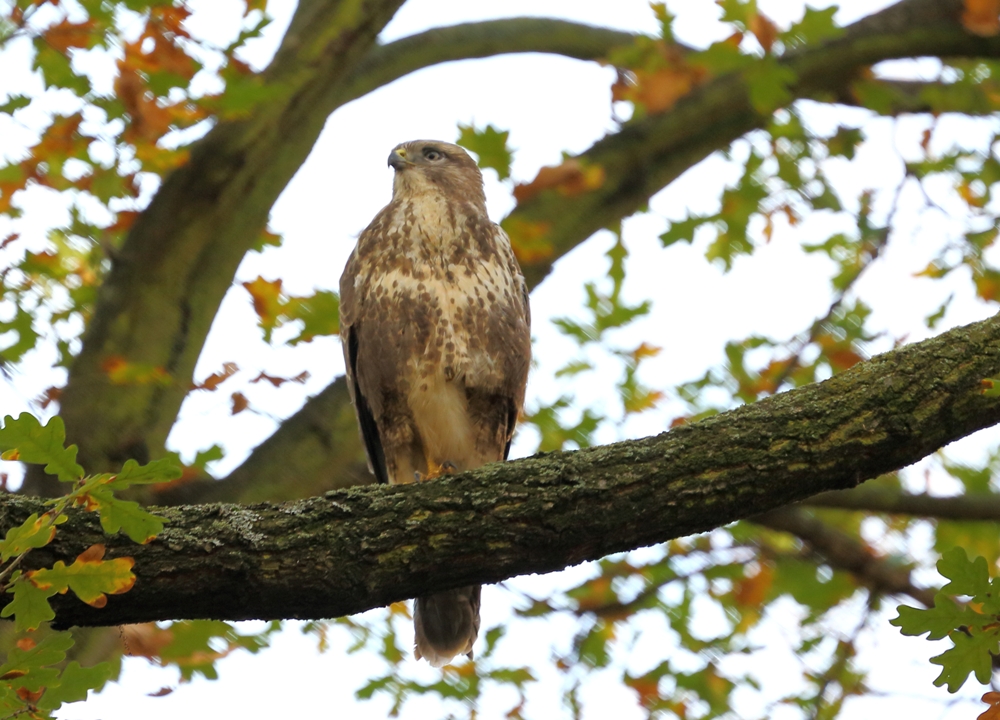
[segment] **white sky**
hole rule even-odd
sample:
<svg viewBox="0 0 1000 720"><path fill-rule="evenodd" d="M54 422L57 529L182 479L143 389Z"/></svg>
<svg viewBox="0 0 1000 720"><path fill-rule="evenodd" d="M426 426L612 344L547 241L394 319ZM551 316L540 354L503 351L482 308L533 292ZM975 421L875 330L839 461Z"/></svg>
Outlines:
<svg viewBox="0 0 1000 720"><path fill-rule="evenodd" d="M491 124L511 131L515 180L529 181L541 165L558 163L561 151L580 152L615 127L609 112L611 68L536 54L440 65L409 76L340 109L331 117L312 153L271 211L271 228L286 235L283 248L247 257L214 325L196 374L200 379L233 360L243 372L216 392L195 394L185 405L169 443L187 458L217 442L229 453L212 469L224 475L304 401L343 371L338 341L326 337L294 349L263 344L242 280L281 278L292 295L335 288L356 236L390 197L391 175L384 158L397 142L417 138L456 139L456 123ZM801 253L799 244L825 239L833 229L829 218L813 218L791 232L781 227L772 242L725 275L703 260L704 242L661 249L658 238L668 219L714 209L722 182L735 180L740 169L714 155L652 199L649 213L625 222L630 300L652 299L654 313L614 338L627 348L646 340L666 349L645 368L645 381L662 389L697 377L722 360L725 341L755 333L784 339L804 329L829 306L830 261ZM334 632L331 651L317 655L314 640L289 629L258 657L238 652L219 663L220 681L196 681L161 699L144 695L176 682L175 672L150 668L144 660L126 661L121 684L59 713L65 720L198 717L215 713L244 718L263 718L295 711L318 717L357 718L384 716L388 707L383 702L356 703L352 692L382 666L369 657L345 655L346 637ZM954 290L957 298L940 329L981 319L996 310L973 300L966 277L950 284L915 279L954 224L936 215L899 212L903 226L880 259L857 284L858 293L874 308L871 327L888 335L872 352L889 349L893 337L926 338L923 320ZM548 401L571 389L585 405L612 395L616 373L581 387L554 384L550 376L575 349L549 327L548 318L580 312L581 280L603 277L611 235L603 232L563 260L532 296L537 367L529 383L529 397ZM904 697L858 701L849 708L850 718L882 717L889 712L914 718L970 717L975 705L943 706L948 694L930 686L937 673L926 658L944 649L886 628L873 635L863 658L873 668L872 687ZM647 4L639 0L560 2L556 0L409 1L382 35L387 41L431 27L471 20L522 15L553 16L653 33L658 29ZM865 187L892 186L902 175L898 152L912 153L926 119L874 120L865 125L869 140L854 163L829 169L844 198L855 197ZM753 640L771 649L751 657L755 668L766 668L771 697L801 670L780 639L794 610L783 606L778 619L763 626ZM574 631L564 621L515 626L506 651L513 662L546 661L551 644L566 647ZM203 0L189 25L194 32L225 46L235 35L242 4L234 0ZM615 715L618 720L642 717L632 693L608 677L587 684L588 719ZM674 32L685 42L702 45L722 36L714 2L668 3L679 16ZM61 375L29 369L0 387L0 411L15 415ZM26 193L25 219L15 225L31 243L44 243L45 228L63 222L46 191ZM14 44L0 55L0 93L34 92L41 86L28 70L25 46ZM601 440L658 433L681 406L669 401L664 408L605 431ZM287 22L293 4L273 1L269 9L277 19L247 57L258 66L266 64ZM957 139L985 142L985 125L948 117L940 120L934 147L941 151ZM563 718L559 688L549 679L531 692L528 713L533 718ZM637 667L661 660L664 634L646 626L629 659ZM491 216L498 221L514 206L508 186L486 171ZM509 602L500 590L485 591L483 628L509 617ZM312 379L303 386L245 385L261 370L289 377L308 369ZM559 577L523 579L516 584L537 594L587 575L578 567ZM959 444L958 455L977 461L1000 437L995 429ZM812 106L807 117L819 129L866 119L865 113L845 111L835 117ZM800 3L760 0L760 8L782 25L801 16ZM445 714L431 698L407 704L404 718L436 717ZM9 153L31 133L29 129L0 126L0 150ZM229 414L229 394L242 390L261 413ZM480 718L499 717L514 703L506 696L480 706ZM872 2L843 2L842 20L872 12ZM904 73L934 73L934 63L894 65ZM744 714L762 713L759 697L745 696ZM530 453L534 440L524 436L515 450ZM963 695L977 698L981 690L971 681Z"/></svg>

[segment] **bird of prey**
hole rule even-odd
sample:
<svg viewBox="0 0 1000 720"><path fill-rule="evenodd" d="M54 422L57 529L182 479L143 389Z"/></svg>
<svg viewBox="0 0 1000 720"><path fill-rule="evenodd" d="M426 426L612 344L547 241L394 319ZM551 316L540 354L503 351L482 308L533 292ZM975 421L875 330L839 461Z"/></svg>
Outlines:
<svg viewBox="0 0 1000 720"><path fill-rule="evenodd" d="M439 141L417 140L397 145L387 162L395 170L392 199L361 234L341 278L341 335L348 381L372 473L380 482L409 483L506 459L517 418L522 407L530 361L530 318L527 288L505 232L487 216L482 176L474 160L459 146ZM415 655L440 668L461 653L472 657L479 626L480 586L466 586L414 600Z"/></svg>

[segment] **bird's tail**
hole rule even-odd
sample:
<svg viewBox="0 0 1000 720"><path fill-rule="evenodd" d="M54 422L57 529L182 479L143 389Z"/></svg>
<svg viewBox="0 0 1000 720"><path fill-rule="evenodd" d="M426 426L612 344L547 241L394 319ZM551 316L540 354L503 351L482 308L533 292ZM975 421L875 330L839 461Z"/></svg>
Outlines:
<svg viewBox="0 0 1000 720"><path fill-rule="evenodd" d="M415 655L416 659L425 658L433 667L441 667L447 664L458 654L466 654L471 659L473 655L473 645L477 637L480 624L480 605L481 585L458 588L416 599L414 605Z"/></svg>

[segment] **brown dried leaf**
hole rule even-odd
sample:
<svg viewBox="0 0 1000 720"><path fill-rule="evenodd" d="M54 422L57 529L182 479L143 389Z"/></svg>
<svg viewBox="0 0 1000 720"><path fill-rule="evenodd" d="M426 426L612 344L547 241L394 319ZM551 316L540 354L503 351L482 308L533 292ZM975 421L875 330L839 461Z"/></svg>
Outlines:
<svg viewBox="0 0 1000 720"><path fill-rule="evenodd" d="M966 30L974 34L985 37L994 36L1000 33L1000 0L964 0L964 10L961 21Z"/></svg>
<svg viewBox="0 0 1000 720"><path fill-rule="evenodd" d="M749 19L749 30L756 38L765 51L769 53L779 33L777 28L773 22L760 12L754 12Z"/></svg>
<svg viewBox="0 0 1000 720"><path fill-rule="evenodd" d="M234 362L227 362L223 364L223 369L219 372L213 373L200 383L194 385L192 389L198 390L215 391L224 381L238 372L239 368Z"/></svg>
<svg viewBox="0 0 1000 720"><path fill-rule="evenodd" d="M231 395L232 403L231 415L235 415L245 410L249 407L249 402L245 395L239 392L236 392Z"/></svg>

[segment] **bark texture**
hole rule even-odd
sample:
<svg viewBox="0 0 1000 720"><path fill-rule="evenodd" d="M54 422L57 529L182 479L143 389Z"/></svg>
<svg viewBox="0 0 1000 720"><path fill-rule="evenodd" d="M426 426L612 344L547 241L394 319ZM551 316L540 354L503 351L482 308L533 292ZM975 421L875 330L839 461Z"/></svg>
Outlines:
<svg viewBox="0 0 1000 720"><path fill-rule="evenodd" d="M133 555L138 579L131 592L110 598L106 609L94 609L70 597L57 598L58 624L109 625L175 618L314 618L338 616L461 585L496 582L518 574L553 571L579 562L697 532L763 513L827 490L844 489L914 462L950 442L1000 421L1000 399L983 395L983 379L1000 375L1000 316L877 357L827 381L807 386L654 437L573 452L546 454L416 485L354 488L286 504L184 506L160 509L171 521L162 535L145 547L103 536L94 516L78 512L60 530L54 545L29 554L29 568L72 557L94 542L106 542L111 556ZM33 498L7 496L0 507L0 532L41 507ZM800 521L791 531L810 532Z"/></svg>

